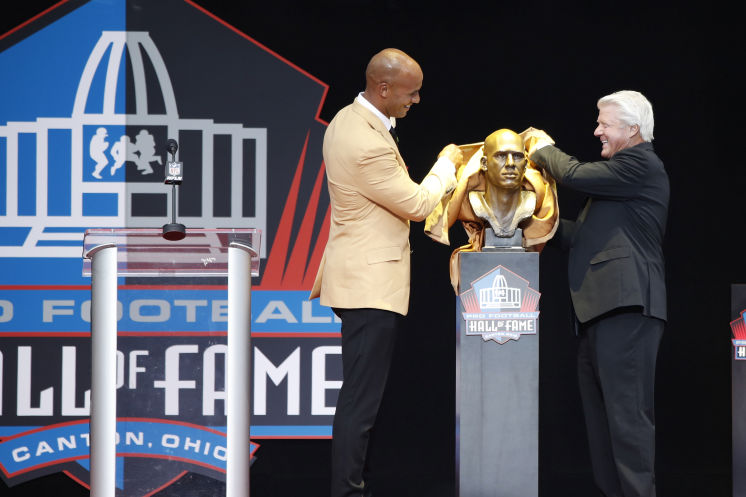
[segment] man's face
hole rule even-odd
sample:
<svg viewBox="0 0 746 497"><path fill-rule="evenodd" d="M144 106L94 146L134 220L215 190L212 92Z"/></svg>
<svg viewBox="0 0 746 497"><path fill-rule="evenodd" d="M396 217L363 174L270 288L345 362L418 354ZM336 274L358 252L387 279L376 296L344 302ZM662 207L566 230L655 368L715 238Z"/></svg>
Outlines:
<svg viewBox="0 0 746 497"><path fill-rule="evenodd" d="M509 130L504 130L492 135L485 141L483 162L487 167L486 176L488 181L499 188L511 190L519 190L523 182L527 162L525 157L522 140L519 135Z"/></svg>
<svg viewBox="0 0 746 497"><path fill-rule="evenodd" d="M420 99L419 91L422 86L423 74L418 65L407 65L391 81L387 83L387 95L385 109L387 117L404 118L413 104L419 103Z"/></svg>
<svg viewBox="0 0 746 497"><path fill-rule="evenodd" d="M618 116L620 108L616 105L611 104L600 107L597 121L598 125L594 132L594 136L599 137L602 144L601 156L607 159L611 158L614 154L630 145L630 139L634 135L633 128L623 123Z"/></svg>

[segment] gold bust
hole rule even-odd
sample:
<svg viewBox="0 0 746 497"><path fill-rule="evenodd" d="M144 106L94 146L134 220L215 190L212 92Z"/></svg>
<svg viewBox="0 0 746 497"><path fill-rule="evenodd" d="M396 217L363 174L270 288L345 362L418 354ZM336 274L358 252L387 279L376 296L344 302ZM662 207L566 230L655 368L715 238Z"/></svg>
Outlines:
<svg viewBox="0 0 746 497"><path fill-rule="evenodd" d="M519 223L535 214L536 196L534 191L522 189L527 163L522 138L510 129L501 129L491 134L485 139L482 154L475 154L471 160L479 159L480 168L486 178L486 187L484 191L474 189L468 192L468 204L476 218L480 219L490 226L498 237L512 237Z"/></svg>
<svg viewBox="0 0 746 497"><path fill-rule="evenodd" d="M520 246L529 251L540 251L556 231L559 218L555 183L527 159L527 150L531 147L533 138L529 138L532 127L520 134L508 129L500 129L489 135L484 142L461 146L464 158L457 171L458 184L450 196L445 198L426 219L425 230L427 235L439 242L449 245L448 230L457 220L461 220L470 242L456 249L451 258L451 278L455 289L458 281L457 267L458 252L467 251L481 251L485 244L485 229L490 227L497 238L512 238L519 227L522 231Z"/></svg>

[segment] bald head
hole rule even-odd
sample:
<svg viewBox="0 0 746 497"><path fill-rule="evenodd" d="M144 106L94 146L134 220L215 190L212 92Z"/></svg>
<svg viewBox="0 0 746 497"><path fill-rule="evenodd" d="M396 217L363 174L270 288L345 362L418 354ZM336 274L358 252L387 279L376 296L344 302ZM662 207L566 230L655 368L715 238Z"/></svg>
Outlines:
<svg viewBox="0 0 746 497"><path fill-rule="evenodd" d="M394 48L387 48L374 55L370 60L366 69L366 89L371 88L382 82L390 82L396 78L403 70L408 71L422 71L416 61L402 51Z"/></svg>
<svg viewBox="0 0 746 497"><path fill-rule="evenodd" d="M510 129L501 129L494 132L487 137L484 142L485 155L496 152L523 152L523 142L520 136Z"/></svg>
<svg viewBox="0 0 746 497"><path fill-rule="evenodd" d="M374 55L369 62L366 71L366 88L364 94L365 98L386 116L399 118L404 117L413 103L419 103L419 91L422 85L423 73L418 63L412 58L402 51L394 48L387 48Z"/></svg>

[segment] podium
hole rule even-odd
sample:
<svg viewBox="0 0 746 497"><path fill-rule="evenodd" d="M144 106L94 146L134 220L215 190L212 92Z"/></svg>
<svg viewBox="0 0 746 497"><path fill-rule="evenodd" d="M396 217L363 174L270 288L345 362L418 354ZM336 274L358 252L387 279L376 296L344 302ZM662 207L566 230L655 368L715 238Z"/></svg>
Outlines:
<svg viewBox="0 0 746 497"><path fill-rule="evenodd" d="M460 254L459 298L457 304L456 463L457 495L463 497L536 497L538 493L538 424L539 338L538 334L539 296L539 253L506 248L488 251L482 252L464 252Z"/></svg>
<svg viewBox="0 0 746 497"><path fill-rule="evenodd" d="M254 229L189 229L184 240L170 241L162 238L162 229L94 229L86 231L84 238L83 275L91 277L91 354L90 465L90 496L95 497L115 497L116 453L117 277L228 277L228 328L225 389L231 394L226 396L226 497L245 497L249 495L250 442L250 299L251 277L259 275L261 231Z"/></svg>

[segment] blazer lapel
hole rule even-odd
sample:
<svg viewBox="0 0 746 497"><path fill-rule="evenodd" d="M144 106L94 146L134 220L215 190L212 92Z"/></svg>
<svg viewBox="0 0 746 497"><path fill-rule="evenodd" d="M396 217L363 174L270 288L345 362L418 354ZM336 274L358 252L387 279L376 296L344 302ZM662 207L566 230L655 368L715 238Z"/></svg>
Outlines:
<svg viewBox="0 0 746 497"><path fill-rule="evenodd" d="M367 123L389 143L395 151L397 159L401 167L406 168L403 158L400 153L397 145L393 137L384 124L378 117L356 100L353 103L353 110L365 119Z"/></svg>

